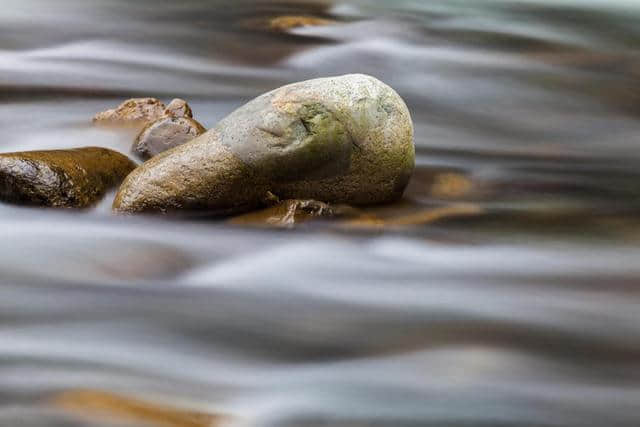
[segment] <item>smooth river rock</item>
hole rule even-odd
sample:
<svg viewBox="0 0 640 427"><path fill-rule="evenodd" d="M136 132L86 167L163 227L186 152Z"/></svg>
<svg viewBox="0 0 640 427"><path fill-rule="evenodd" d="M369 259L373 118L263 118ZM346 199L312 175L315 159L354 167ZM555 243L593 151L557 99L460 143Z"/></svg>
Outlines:
<svg viewBox="0 0 640 427"><path fill-rule="evenodd" d="M0 200L20 204L53 207L72 207L81 208L90 206L99 200L108 189L120 183L125 176L137 166L127 157L112 150L96 147L85 147L74 149L4 153L0 154Z"/></svg>
<svg viewBox="0 0 640 427"><path fill-rule="evenodd" d="M274 195L281 199L313 199L325 202L361 205L391 202L400 198L408 182L414 167L413 127L409 112L404 102L393 89L371 76L354 74L337 77L322 78L287 85L260 96L233 112L212 129L195 139L152 158L134 171L125 179L114 201L113 207L116 212L140 212L194 210L227 213L245 211L255 208Z"/></svg>
<svg viewBox="0 0 640 427"><path fill-rule="evenodd" d="M160 153L185 143L204 133L206 130L201 124L192 118L179 116L180 117L167 116L147 125L137 136L132 146L132 151L138 156L143 159L148 159Z"/></svg>

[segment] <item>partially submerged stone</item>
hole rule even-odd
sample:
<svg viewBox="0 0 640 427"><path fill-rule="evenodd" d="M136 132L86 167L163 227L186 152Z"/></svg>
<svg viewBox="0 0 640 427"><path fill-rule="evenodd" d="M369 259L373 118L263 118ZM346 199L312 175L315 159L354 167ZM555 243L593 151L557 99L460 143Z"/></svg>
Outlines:
<svg viewBox="0 0 640 427"><path fill-rule="evenodd" d="M155 98L132 98L121 103L117 108L104 111L97 114L93 117L93 122L99 124L108 125L135 126L144 126L146 123L154 121L165 115L165 105L159 100Z"/></svg>
<svg viewBox="0 0 640 427"><path fill-rule="evenodd" d="M143 159L148 159L160 153L185 143L204 133L206 130L201 124L192 118L167 116L147 125L136 138L131 150Z"/></svg>
<svg viewBox="0 0 640 427"><path fill-rule="evenodd" d="M328 19L311 16L289 15L285 15L270 19L268 26L270 29L280 31L286 31L295 28L309 26L320 26L334 24L337 22Z"/></svg>
<svg viewBox="0 0 640 427"><path fill-rule="evenodd" d="M231 416L222 414L199 412L177 406L171 406L144 399L137 396L107 392L101 390L87 389L72 389L55 393L48 397L47 403L53 407L86 419L89 424L108 422L110 426L114 422L118 425L140 425L170 427L215 427L228 424L231 420Z"/></svg>
<svg viewBox="0 0 640 427"><path fill-rule="evenodd" d="M357 229L393 229L411 227L425 225L440 221L480 216L486 212L478 205L466 203L461 203L440 207L431 207L427 208L411 203L403 207L401 203L391 206L392 212L373 211L355 218L350 218L339 224L340 228L356 230ZM396 205L400 205L397 209Z"/></svg>
<svg viewBox="0 0 640 427"><path fill-rule="evenodd" d="M463 174L455 172L438 173L434 178L431 187L431 195L436 198L451 199L460 198L470 193L473 187L473 182Z"/></svg>
<svg viewBox="0 0 640 427"><path fill-rule="evenodd" d="M262 95L234 111L215 127L194 140L164 152L146 162L127 177L115 198L113 208L119 212L137 212L185 210L204 210L220 213L245 211L260 206L269 192L281 199L313 199L325 202L361 205L391 202L400 198L410 178L414 165L413 127L408 109L398 94L388 86L371 76L353 74L338 77L322 78L291 84Z"/></svg>
<svg viewBox="0 0 640 427"><path fill-rule="evenodd" d="M165 115L175 117L181 117L192 118L193 114L191 109L187 102L183 99L175 98L168 104L164 112Z"/></svg>
<svg viewBox="0 0 640 427"><path fill-rule="evenodd" d="M334 20L311 15L282 15L280 16L253 17L255 18L242 19L239 23L245 29L253 30L257 29L278 32L287 32L290 30L302 27L321 26L338 24L340 22Z"/></svg>
<svg viewBox="0 0 640 427"><path fill-rule="evenodd" d="M314 200L285 200L267 208L253 212L247 213L233 217L229 222L233 224L242 225L277 227L289 228L312 219L331 218L353 216L359 215L359 211L347 205L334 205Z"/></svg>
<svg viewBox="0 0 640 427"><path fill-rule="evenodd" d="M142 128L136 138L132 147L132 151L144 160L162 152L191 140L207 131L200 123L194 120L192 110L185 100L177 98L173 99L166 107L161 101L155 98L135 98L125 101L116 108L99 113L93 118L94 123Z"/></svg>
<svg viewBox="0 0 640 427"><path fill-rule="evenodd" d="M120 183L125 176L135 168L135 164L127 157L109 149L94 147L86 147L74 149L4 153L0 154L0 200L19 204L54 207L87 207L98 201L108 189Z"/></svg>

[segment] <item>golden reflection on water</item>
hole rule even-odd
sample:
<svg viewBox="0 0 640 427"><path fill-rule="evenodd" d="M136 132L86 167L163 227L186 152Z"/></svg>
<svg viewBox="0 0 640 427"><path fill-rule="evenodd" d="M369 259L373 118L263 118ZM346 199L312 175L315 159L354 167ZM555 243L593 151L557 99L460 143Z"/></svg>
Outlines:
<svg viewBox="0 0 640 427"><path fill-rule="evenodd" d="M181 409L173 406L163 405L156 402L148 401L135 397L97 390L80 389L61 392L50 397L49 403L55 407L93 421L128 422L134 422L156 427L216 427L227 421L228 417L216 414L209 414Z"/></svg>

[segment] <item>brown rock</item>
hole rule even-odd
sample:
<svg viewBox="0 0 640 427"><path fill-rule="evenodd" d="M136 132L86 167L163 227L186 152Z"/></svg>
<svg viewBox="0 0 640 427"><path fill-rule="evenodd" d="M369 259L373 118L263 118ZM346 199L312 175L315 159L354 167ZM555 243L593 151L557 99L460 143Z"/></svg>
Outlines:
<svg viewBox="0 0 640 427"><path fill-rule="evenodd" d="M285 200L270 207L258 211L252 212L234 217L230 220L231 224L289 228L311 219L341 217L358 215L359 211L347 205L333 205L314 200L294 200Z"/></svg>
<svg viewBox="0 0 640 427"><path fill-rule="evenodd" d="M358 217L348 219L340 223L340 228L355 230L360 229L393 229L420 226L446 220L480 216L485 213L484 209L474 204L460 203L439 207L426 207L418 205L413 202L400 202L395 204L369 210L369 211Z"/></svg>
<svg viewBox="0 0 640 427"><path fill-rule="evenodd" d="M133 144L132 151L144 159L148 159L162 152L185 143L204 133L206 130L200 123L193 119L188 117L177 117L167 116L147 125L139 134Z"/></svg>
<svg viewBox="0 0 640 427"><path fill-rule="evenodd" d="M0 200L20 204L54 207L74 207L81 208L89 206L98 201L108 189L122 181L136 166L128 157L109 149L94 147L86 147L77 149L21 152L0 154Z"/></svg>
<svg viewBox="0 0 640 427"><path fill-rule="evenodd" d="M93 122L99 124L127 126L144 126L146 123L154 121L165 115L165 105L159 100L155 98L132 98L121 103L117 108L108 110L97 114L93 117Z"/></svg>
<svg viewBox="0 0 640 427"><path fill-rule="evenodd" d="M460 198L470 193L473 187L473 182L467 177L459 173L448 172L436 175L431 186L431 196L438 198L449 199Z"/></svg>
<svg viewBox="0 0 640 427"><path fill-rule="evenodd" d="M205 151L198 145L193 146L188 142L152 158L136 169L139 173L130 174L120 188L113 202L113 209L117 212L141 212L196 211L219 215L229 214L233 212L250 210L260 205L267 198L268 187L254 171L238 158L226 147L220 144L207 144ZM162 167L168 153L172 154L171 167ZM178 179L177 170L179 166L182 170L183 177ZM149 173L150 165L161 165ZM154 180L154 185L148 186L150 178ZM210 131L203 134L200 138L210 135Z"/></svg>
<svg viewBox="0 0 640 427"><path fill-rule="evenodd" d="M295 28L309 26L320 26L334 24L337 22L335 21L317 17L309 16L286 15L273 18L269 20L268 27L273 30L280 31L286 31Z"/></svg>
<svg viewBox="0 0 640 427"><path fill-rule="evenodd" d="M164 112L165 115L175 117L183 117L192 118L193 116L191 108L185 100L177 98L175 98L168 104Z"/></svg>

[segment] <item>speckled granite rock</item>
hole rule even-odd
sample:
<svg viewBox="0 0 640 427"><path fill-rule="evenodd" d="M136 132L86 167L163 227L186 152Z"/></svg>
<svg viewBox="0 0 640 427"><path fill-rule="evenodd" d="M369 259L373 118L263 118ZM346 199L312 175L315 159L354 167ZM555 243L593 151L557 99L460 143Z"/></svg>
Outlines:
<svg viewBox="0 0 640 427"><path fill-rule="evenodd" d="M127 177L114 200L113 210L120 212L136 212L186 210L210 210L216 212L236 212L256 208L271 192L281 199L313 199L325 202L357 204L372 204L390 202L400 198L413 171L414 163L413 127L409 112L404 102L393 89L371 76L354 74L345 76L316 79L287 85L256 98L230 114L215 127L194 140L162 153L143 164Z"/></svg>

